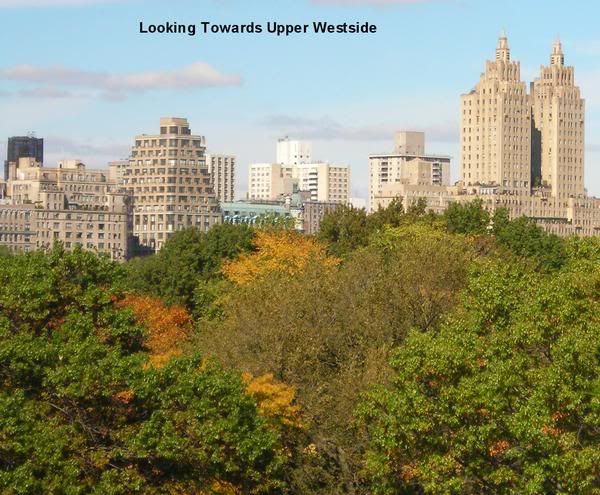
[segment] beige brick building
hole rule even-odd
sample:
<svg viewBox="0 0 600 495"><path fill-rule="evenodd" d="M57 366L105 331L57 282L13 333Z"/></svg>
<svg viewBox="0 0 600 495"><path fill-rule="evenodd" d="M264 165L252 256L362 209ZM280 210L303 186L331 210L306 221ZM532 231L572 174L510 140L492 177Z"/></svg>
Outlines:
<svg viewBox="0 0 600 495"><path fill-rule="evenodd" d="M549 188L552 196L563 199L573 196L585 196L584 181L584 129L585 103L574 80L574 68L565 66L565 61L561 43L557 41L553 46L549 66L542 66L539 78L532 83L534 137L533 170L535 187L541 185Z"/></svg>
<svg viewBox="0 0 600 495"><path fill-rule="evenodd" d="M302 207L302 229L305 234L310 235L316 235L320 230L321 222L326 215L333 213L342 206L340 203L315 201L304 201Z"/></svg>
<svg viewBox="0 0 600 495"><path fill-rule="evenodd" d="M298 181L292 177L292 167L279 164L267 163L257 163L249 165L248 180L248 200L272 201L281 199L284 196L292 193Z"/></svg>
<svg viewBox="0 0 600 495"><path fill-rule="evenodd" d="M343 203L347 204L350 199L350 168L346 165L334 164L312 160L312 146L310 142L304 141L290 140L286 137L277 141L277 163L256 163L250 165L248 176L248 200L275 201L295 191L306 192L312 201Z"/></svg>
<svg viewBox="0 0 600 495"><path fill-rule="evenodd" d="M193 135L186 118L160 118L160 133L151 135L144 134L136 136L129 163L124 176L124 186L131 192L133 199L133 234L141 246L154 250L160 249L164 243L175 231L193 227L205 231L214 225L222 222L222 217L208 171L205 154L206 147L204 135Z"/></svg>
<svg viewBox="0 0 600 495"><path fill-rule="evenodd" d="M528 216L548 231L560 235L600 236L600 199L587 196L583 184L585 162L584 147L585 105L574 79L574 68L564 66L564 54L560 41L553 44L549 66L542 66L540 78L532 83L530 95L520 77L520 64L511 60L507 37L502 33L498 43L495 60L486 62L485 71L472 91L461 97L460 134L461 155L460 180L455 186L390 181L374 191L374 207L385 206L399 196L407 206L421 199L426 200L429 208L439 213L443 212L451 202L466 202L481 199L485 207L492 212L500 208L506 208L512 218Z"/></svg>
<svg viewBox="0 0 600 495"><path fill-rule="evenodd" d="M298 191L310 192L310 200L315 201L344 204L348 204L350 199L350 170L348 166L325 163L309 163L298 165L292 169L293 176L298 180Z"/></svg>
<svg viewBox="0 0 600 495"><path fill-rule="evenodd" d="M429 155L425 153L425 136L424 132L402 131L395 134L395 145L393 153L374 154L369 156L369 207L370 211L376 210L381 201L375 201L375 197L393 197L402 193L406 186L450 186L450 156Z"/></svg>
<svg viewBox="0 0 600 495"><path fill-rule="evenodd" d="M211 180L212 187L217 198L220 203L235 201L235 180L236 158L234 155L220 154L215 154L211 153L206 156L206 161Z"/></svg>
<svg viewBox="0 0 600 495"><path fill-rule="evenodd" d="M130 199L127 193L114 182L109 180L105 170L89 170L79 160L62 160L56 168L44 167L30 158L23 158L16 162L9 163L9 178L5 185L5 198L0 201L0 244L17 251L26 251L51 248L58 240L69 250L77 246L109 255L113 260L125 260L129 254L128 233L128 217L130 210Z"/></svg>
<svg viewBox="0 0 600 495"><path fill-rule="evenodd" d="M461 177L466 187L474 185L500 185L503 191L518 192L528 192L531 186L531 101L526 85L521 79L519 62L511 61L507 37L503 34L499 38L495 61L486 60L485 71L472 91L461 97L460 159L461 169Z"/></svg>
<svg viewBox="0 0 600 495"><path fill-rule="evenodd" d="M123 185L123 181L126 170L129 164L129 159L125 160L118 160L112 161L108 163L108 175L109 179L119 185Z"/></svg>
<svg viewBox="0 0 600 495"><path fill-rule="evenodd" d="M273 201L278 200L287 195L292 194L295 190L309 193L310 199L316 201L343 203L348 203L350 198L350 170L348 166L319 162L289 166L278 164L265 163L259 164L251 164L249 168L248 185L248 199L253 200Z"/></svg>

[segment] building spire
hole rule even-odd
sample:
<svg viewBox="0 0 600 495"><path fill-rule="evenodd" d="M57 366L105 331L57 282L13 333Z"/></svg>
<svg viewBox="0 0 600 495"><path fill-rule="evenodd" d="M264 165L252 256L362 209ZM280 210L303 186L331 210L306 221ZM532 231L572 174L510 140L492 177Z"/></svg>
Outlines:
<svg viewBox="0 0 600 495"><path fill-rule="evenodd" d="M510 49L508 43L507 37L504 29L500 34L497 47L496 54L496 60L499 61L501 60L506 62L510 62Z"/></svg>
<svg viewBox="0 0 600 495"><path fill-rule="evenodd" d="M558 36L553 45L551 56L551 65L556 65L561 67L564 66L564 55L561 42Z"/></svg>

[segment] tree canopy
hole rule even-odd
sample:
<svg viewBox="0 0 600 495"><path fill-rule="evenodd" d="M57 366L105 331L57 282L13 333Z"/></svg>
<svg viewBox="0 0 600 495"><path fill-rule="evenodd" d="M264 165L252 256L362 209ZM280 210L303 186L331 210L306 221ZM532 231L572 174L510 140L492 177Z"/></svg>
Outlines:
<svg viewBox="0 0 600 495"><path fill-rule="evenodd" d="M155 321L147 328L145 320L135 321L136 310L120 309L120 294L113 284L121 278L123 269L104 258L78 251L69 254L56 249L48 255L37 253L0 259L0 492L20 494L77 493L196 493L218 483L237 487L244 493L272 493L280 488L278 473L281 462L277 449L277 436L269 430L239 374L228 372L194 354L171 359L160 368L146 366L150 359L145 347L152 344ZM179 324L168 320L159 326Z"/></svg>
<svg viewBox="0 0 600 495"><path fill-rule="evenodd" d="M526 218L510 219L503 209L488 214L481 202L452 204L443 216L432 213L423 201L407 205L396 199L370 216L363 210L342 207L326 217L318 236L303 236L282 225L221 225L204 234L194 229L175 232L159 253L122 264L80 249L67 253L59 245L47 253L0 253L0 492L10 494L142 493L147 494L355 494L573 494L600 494L600 307L600 239L558 238Z"/></svg>
<svg viewBox="0 0 600 495"><path fill-rule="evenodd" d="M438 332L413 331L393 355L394 378L391 386L378 388L369 394L360 408L360 415L368 431L370 442L367 464L374 493L413 493L422 490L430 494L529 493L598 493L600 457L599 438L599 362L600 326L597 296L600 267L585 276L579 271L568 271L552 277L529 272L526 267L499 265L495 262L479 267L472 276L462 307Z"/></svg>

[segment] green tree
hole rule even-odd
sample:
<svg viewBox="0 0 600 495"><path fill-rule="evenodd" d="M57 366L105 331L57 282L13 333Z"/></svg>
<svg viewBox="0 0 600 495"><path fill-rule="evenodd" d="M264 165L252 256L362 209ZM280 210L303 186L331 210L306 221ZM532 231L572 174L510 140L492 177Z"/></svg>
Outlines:
<svg viewBox="0 0 600 495"><path fill-rule="evenodd" d="M277 493L281 488L277 434L267 427L239 374L225 371L197 356L174 358L161 368L152 367L146 350L147 330L136 323L131 310L118 308L123 267L88 252L67 253L56 247L49 255L38 253L0 258L0 492L10 494L106 493L115 494L209 493L212 486L225 484L245 493Z"/></svg>
<svg viewBox="0 0 600 495"><path fill-rule="evenodd" d="M427 202L424 198L420 198L405 208L401 198L394 198L387 207L379 209L369 216L369 221L372 225L374 229L379 230L389 227L397 227L419 223L434 225L439 223L439 219L437 215L432 212L427 210Z"/></svg>
<svg viewBox="0 0 600 495"><path fill-rule="evenodd" d="M207 281L214 278L220 278L219 270L223 260L236 257L239 253L253 249L254 229L246 225L224 224L211 228L208 232L204 233L196 229L188 229L175 233L158 253L148 257L131 260L126 266L128 273L128 286L131 290L161 297L168 304L179 304L195 311L194 293L201 280Z"/></svg>
<svg viewBox="0 0 600 495"><path fill-rule="evenodd" d="M401 225L405 222L406 214L401 198L394 198L387 207L383 208L380 206L376 211L372 213L369 219L374 228L383 228L387 226L392 227L397 227Z"/></svg>
<svg viewBox="0 0 600 495"><path fill-rule="evenodd" d="M424 225L409 225L398 228L389 228L374 236L370 245L349 255L343 264L335 269L310 259L301 271L291 273L285 267L231 290L222 307L223 319L203 326L197 347L216 357L227 366L249 372L256 376L272 373L275 379L296 388L298 402L307 425L306 437L296 441L314 444L314 454L305 454L301 447L286 473L297 493L357 493L360 488L360 452L365 445L351 415L359 393L378 383L385 383L390 376L389 351L402 341L412 327L434 332L444 315L454 306L466 281L468 267L473 254L467 239Z"/></svg>
<svg viewBox="0 0 600 495"><path fill-rule="evenodd" d="M462 203L454 202L449 205L444 214L445 221L449 232L473 235L481 235L487 233L490 222L490 214L483 207L483 201L479 199L466 203Z"/></svg>
<svg viewBox="0 0 600 495"><path fill-rule="evenodd" d="M593 271L570 270L550 276L532 272L523 266L489 262L474 273L462 309L436 332L413 332L392 358L395 376L392 386L378 388L368 395L359 409L359 415L369 435L370 447L366 462L374 494L415 493L438 494L594 494L600 492L600 427L599 376L600 326L597 294L600 272L598 264Z"/></svg>
<svg viewBox="0 0 600 495"><path fill-rule="evenodd" d="M546 232L532 220L526 217L521 217L509 221L508 213L504 208L494 213L492 230L498 244L520 257L530 258L536 261L540 268L551 270L560 268L566 262L566 256L563 239L555 235Z"/></svg>
<svg viewBox="0 0 600 495"><path fill-rule="evenodd" d="M343 256L359 248L367 245L372 231L372 226L367 215L366 210L356 208L349 206L343 206L328 214L323 218L317 238L329 244L330 253L336 256Z"/></svg>

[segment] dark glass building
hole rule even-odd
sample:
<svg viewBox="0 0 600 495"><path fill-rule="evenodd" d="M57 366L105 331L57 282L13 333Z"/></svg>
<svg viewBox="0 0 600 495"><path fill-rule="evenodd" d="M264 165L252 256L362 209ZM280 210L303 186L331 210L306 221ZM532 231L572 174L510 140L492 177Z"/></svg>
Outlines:
<svg viewBox="0 0 600 495"><path fill-rule="evenodd" d="M38 163L43 163L43 153L44 151L43 138L38 138L31 136L8 137L7 158L4 165L4 178L8 180L8 164L11 162L16 162L20 158L34 158Z"/></svg>

